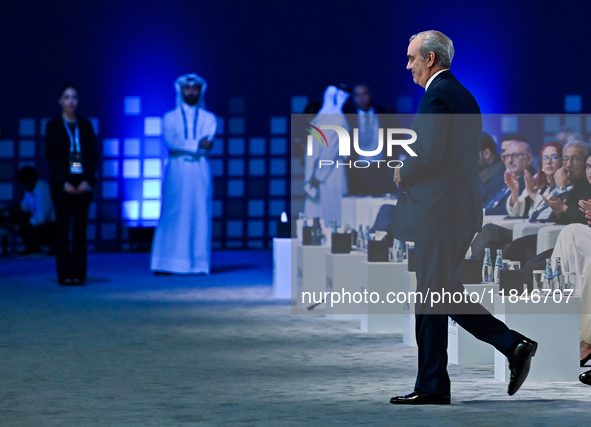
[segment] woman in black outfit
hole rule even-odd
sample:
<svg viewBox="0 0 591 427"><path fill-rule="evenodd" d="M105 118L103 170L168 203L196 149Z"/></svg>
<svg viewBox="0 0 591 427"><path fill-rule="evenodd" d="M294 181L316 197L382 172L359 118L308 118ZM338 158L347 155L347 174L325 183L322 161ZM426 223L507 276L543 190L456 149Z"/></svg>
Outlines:
<svg viewBox="0 0 591 427"><path fill-rule="evenodd" d="M75 85L67 84L62 87L59 100L62 110L62 114L48 122L45 134L46 158L50 173L50 190L56 217L56 261L58 281L61 285L82 285L86 277L87 263L86 233L89 205L92 198L92 189L96 182L95 175L98 164L98 150L96 137L90 121L74 114L79 100ZM70 249L69 240L71 222L72 224L72 249Z"/></svg>

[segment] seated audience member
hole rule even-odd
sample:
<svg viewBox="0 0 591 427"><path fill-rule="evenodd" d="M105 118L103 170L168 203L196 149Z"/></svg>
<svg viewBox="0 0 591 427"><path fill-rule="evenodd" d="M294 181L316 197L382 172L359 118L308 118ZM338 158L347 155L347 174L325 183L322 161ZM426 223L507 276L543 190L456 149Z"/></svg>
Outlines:
<svg viewBox="0 0 591 427"><path fill-rule="evenodd" d="M8 215L2 221L2 226L8 230L16 232L27 248L19 254L42 253L42 245L53 246L55 227L55 215L47 182L38 178L37 170L30 166L25 166L18 171L15 177L24 190L24 196L20 204L10 207Z"/></svg>
<svg viewBox="0 0 591 427"><path fill-rule="evenodd" d="M569 158L568 162L572 162L574 156L575 164L571 177L574 181L578 177L579 169L582 169L583 178L578 180L571 190L557 197L546 199L546 203L553 205L553 213L549 221L555 221L560 224L585 224L587 221L586 212L581 211L581 205L586 201L591 200L591 174L586 173L587 168L591 168L591 154L586 154L584 163L577 161L582 152ZM545 268L545 259L552 257L553 249L549 249L526 261L526 263L523 268L525 282L530 288L533 282L531 271ZM515 249L516 243L524 239L531 239L537 246L537 235L532 236L527 236L517 240L511 244L512 251L507 250L507 258L512 259L519 260L519 248ZM565 146L563 160L566 168L568 147ZM587 150L586 145L582 145L576 150ZM561 199L566 195L566 201Z"/></svg>
<svg viewBox="0 0 591 427"><path fill-rule="evenodd" d="M394 111L388 107L376 106L373 101L372 94L369 87L364 83L354 86L352 95L355 107L346 110L352 137L354 128L358 129L359 148L364 151L371 151L378 148L379 134L379 129L383 128L384 136L387 128L400 128L394 115ZM384 162L379 163L373 162L366 168L348 168L348 185L349 195L356 196L381 196L387 193L395 194L397 189L393 179L393 169L385 166ZM386 147L385 142L381 153L371 156L362 156L353 149L348 160L354 162L360 160L388 160L397 159L404 150L399 146L395 146L392 155L392 159L386 159Z"/></svg>
<svg viewBox="0 0 591 427"><path fill-rule="evenodd" d="M505 166L497 152L497 146L493 139L487 134L483 132L481 136L480 147L480 158L479 163L481 186L481 191L483 206L487 204L492 196L496 195L504 186L504 178Z"/></svg>
<svg viewBox="0 0 591 427"><path fill-rule="evenodd" d="M544 197L549 197L557 194L554 176L556 172L562 165L562 146L556 142L549 142L543 146L540 152L539 164L537 173L534 178L526 168L523 173L526 188L520 193L520 185L516 176L507 172L504 173L505 182L511 193L506 202L506 208L510 216L523 217L527 206L531 206L528 213L530 221L548 220L552 213L552 209L546 205ZM503 227L495 224L488 224L483 227L482 232L477 235L472 244L472 256L481 260L484 256L484 248L491 247L491 255L496 256L496 249L501 249L505 252L512 241L512 230Z"/></svg>
<svg viewBox="0 0 591 427"><path fill-rule="evenodd" d="M523 172L532 164L532 152L530 147L526 142L520 141L515 141L510 144L502 158L506 168L506 172L515 176L519 183L519 192L523 191L525 187L524 177ZM506 203L511 191L507 185L504 185L488 202L485 206L485 215L507 215Z"/></svg>
<svg viewBox="0 0 591 427"><path fill-rule="evenodd" d="M585 270L585 273L581 283L581 295L580 293L581 303L580 330L580 363L581 367L585 366L587 362L591 359L591 262ZM578 377L583 384L591 385L591 370L583 373ZM591 245L591 236L586 244Z"/></svg>

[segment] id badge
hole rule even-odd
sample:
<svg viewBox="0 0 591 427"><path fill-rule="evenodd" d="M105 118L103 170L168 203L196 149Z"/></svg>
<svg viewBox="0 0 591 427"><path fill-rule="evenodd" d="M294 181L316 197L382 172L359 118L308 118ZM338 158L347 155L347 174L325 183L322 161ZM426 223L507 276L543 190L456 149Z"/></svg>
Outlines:
<svg viewBox="0 0 591 427"><path fill-rule="evenodd" d="M70 173L73 174L83 174L82 157L81 153L71 153L70 156Z"/></svg>

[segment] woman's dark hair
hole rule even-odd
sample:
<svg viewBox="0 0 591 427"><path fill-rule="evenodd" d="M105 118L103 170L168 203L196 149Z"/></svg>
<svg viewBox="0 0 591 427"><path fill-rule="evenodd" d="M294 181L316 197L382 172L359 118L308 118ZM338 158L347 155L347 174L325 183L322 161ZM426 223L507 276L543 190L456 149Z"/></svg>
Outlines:
<svg viewBox="0 0 591 427"><path fill-rule="evenodd" d="M78 92L78 90L77 86L71 83L66 83L62 85L59 95L59 98L62 98L61 97L65 91L69 88L71 88Z"/></svg>
<svg viewBox="0 0 591 427"><path fill-rule="evenodd" d="M562 156L563 146L559 142L551 141L543 145L540 151L539 156L537 175L535 180L535 184L537 188L543 188L548 184L547 180L546 175L543 171L543 154L544 150L548 147L553 147L557 150L558 156L562 162Z"/></svg>

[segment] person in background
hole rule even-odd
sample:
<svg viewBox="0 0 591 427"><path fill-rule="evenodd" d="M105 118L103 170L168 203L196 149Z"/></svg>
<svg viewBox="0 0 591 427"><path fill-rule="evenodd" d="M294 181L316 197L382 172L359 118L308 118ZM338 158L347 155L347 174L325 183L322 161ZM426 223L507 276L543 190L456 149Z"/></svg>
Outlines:
<svg viewBox="0 0 591 427"><path fill-rule="evenodd" d="M166 113L163 118L164 138L169 150L170 156L162 191L161 215L154 235L150 265L155 274L210 274L212 225L212 180L208 157L217 126L216 116L205 109L204 96L207 86L206 80L195 74L181 75L175 82L176 98L176 108Z"/></svg>
<svg viewBox="0 0 591 427"><path fill-rule="evenodd" d="M479 164L481 187L481 192L483 207L489 202L491 197L498 193L504 187L504 178L505 166L497 152L497 146L491 136L483 132L481 136L480 145L480 153Z"/></svg>
<svg viewBox="0 0 591 427"><path fill-rule="evenodd" d="M0 226L12 232L16 232L25 245L25 250L18 253L21 255L42 253L42 245L50 246L49 255L54 253L53 247L55 232L55 214L51 200L49 186L46 181L39 179L37 170L31 166L24 166L17 172L15 179L23 187L24 195L21 203L4 210L8 213L0 221Z"/></svg>
<svg viewBox="0 0 591 427"><path fill-rule="evenodd" d="M98 166L98 149L97 140L91 122L87 119L77 115L78 91L73 84L64 84L60 92L59 103L62 108L62 114L47 123L45 134L45 155L50 174L50 192L55 210L56 222L55 250L58 281L61 285L82 285L86 279L87 269L87 257L86 234L89 207L93 193L93 188L96 182L95 174ZM72 248L69 243L70 230L72 234Z"/></svg>

